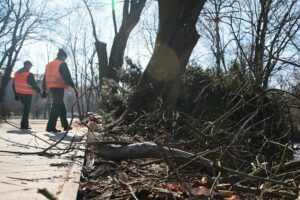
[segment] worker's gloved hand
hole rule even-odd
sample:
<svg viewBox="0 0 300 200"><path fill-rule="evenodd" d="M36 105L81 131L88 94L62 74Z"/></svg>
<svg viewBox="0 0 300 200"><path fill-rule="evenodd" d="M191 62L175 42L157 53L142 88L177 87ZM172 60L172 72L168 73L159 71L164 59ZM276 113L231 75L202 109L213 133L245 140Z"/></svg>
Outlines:
<svg viewBox="0 0 300 200"><path fill-rule="evenodd" d="M19 100L19 96L17 95L16 94L14 98L17 102Z"/></svg>
<svg viewBox="0 0 300 200"><path fill-rule="evenodd" d="M73 89L75 93L76 97L78 97L78 89L74 87Z"/></svg>
<svg viewBox="0 0 300 200"><path fill-rule="evenodd" d="M44 90L41 94L41 98L47 98L48 97L48 93L45 91Z"/></svg>

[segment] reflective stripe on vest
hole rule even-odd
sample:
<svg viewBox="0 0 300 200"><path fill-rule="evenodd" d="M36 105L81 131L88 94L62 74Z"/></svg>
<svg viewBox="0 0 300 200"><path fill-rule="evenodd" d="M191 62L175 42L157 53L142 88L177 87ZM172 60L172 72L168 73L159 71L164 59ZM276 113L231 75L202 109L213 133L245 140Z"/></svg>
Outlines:
<svg viewBox="0 0 300 200"><path fill-rule="evenodd" d="M14 82L16 93L21 94L33 95L34 93L34 91L31 85L27 83L28 77L30 73L31 72L16 72L14 76Z"/></svg>
<svg viewBox="0 0 300 200"><path fill-rule="evenodd" d="M60 65L64 62L60 60L56 60L49 62L46 67L45 78L46 76L46 84L47 88L64 88L68 87L68 86L63 78L60 73L59 70Z"/></svg>

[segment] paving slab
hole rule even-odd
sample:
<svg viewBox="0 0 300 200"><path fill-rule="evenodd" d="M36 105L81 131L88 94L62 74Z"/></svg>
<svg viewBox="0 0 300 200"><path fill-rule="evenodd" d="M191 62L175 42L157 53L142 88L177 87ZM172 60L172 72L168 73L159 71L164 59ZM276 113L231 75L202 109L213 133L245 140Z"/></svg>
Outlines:
<svg viewBox="0 0 300 200"><path fill-rule="evenodd" d="M37 152L40 152L59 141L64 136L64 132L60 133L50 133L45 131L47 120L30 120L30 124L32 128L30 131L18 130L20 120L16 119L8 119L7 122L0 121L0 200L14 200L18 199L33 200L38 200L51 199L48 195L60 200L76 200L83 162L84 152L84 145L81 144L85 138L84 132L82 128L73 128L60 143L52 148L49 153L54 154L66 152L66 150L70 150L69 152L59 156L54 156L42 154L38 156ZM9 152L20 152L18 154Z"/></svg>

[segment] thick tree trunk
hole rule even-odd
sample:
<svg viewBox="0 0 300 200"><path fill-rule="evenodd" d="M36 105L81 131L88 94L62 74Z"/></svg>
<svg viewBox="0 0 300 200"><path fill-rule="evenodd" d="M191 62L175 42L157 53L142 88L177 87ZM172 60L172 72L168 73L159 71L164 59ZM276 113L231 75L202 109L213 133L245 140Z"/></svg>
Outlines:
<svg viewBox="0 0 300 200"><path fill-rule="evenodd" d="M154 52L147 66L136 90L129 103L129 108L125 114L137 111L142 109L146 109L150 105L158 98L162 99L164 105L169 108L173 108L176 106L178 97L182 74L185 72L186 66L193 49L199 38L199 36L195 26L199 15L206 1L207 0L191 0L187 1L177 0L159 0L159 28L156 40Z"/></svg>

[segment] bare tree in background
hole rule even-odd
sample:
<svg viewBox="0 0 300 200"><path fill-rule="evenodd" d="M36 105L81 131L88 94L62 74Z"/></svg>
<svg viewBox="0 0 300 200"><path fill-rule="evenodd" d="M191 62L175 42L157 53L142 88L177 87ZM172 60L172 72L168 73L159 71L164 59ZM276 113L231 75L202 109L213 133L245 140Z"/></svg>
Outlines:
<svg viewBox="0 0 300 200"><path fill-rule="evenodd" d="M78 87L81 80L81 75L78 63L79 61L78 56L78 52L80 52L80 50L78 46L78 43L81 44L80 40L79 42L80 34L82 34L78 31L82 28L82 23L78 23L78 28L75 28L71 26L71 23L69 19L69 27L67 35L66 34L67 43L66 45L68 49L71 53L72 62L74 67L75 80L75 84L76 88L80 88L79 89L82 94L82 88L80 87L81 88ZM83 118L82 107L79 105L81 104L80 102L82 99L77 98L77 102L76 104L79 117L81 120Z"/></svg>
<svg viewBox="0 0 300 200"><path fill-rule="evenodd" d="M124 53L129 36L134 27L136 26L140 18L140 16L145 5L146 0L124 0L123 9L123 16L120 28L118 29L115 19L114 22L115 35L110 54L108 62L108 59L106 47L106 43L100 41L96 31L96 24L93 18L93 16L89 6L87 0L83 0L87 8L91 18L96 50L98 57L99 64L100 68L100 83L104 77L113 79L118 82L119 80L117 73L121 68L123 64L124 57ZM113 14L114 12L114 4L113 6Z"/></svg>
<svg viewBox="0 0 300 200"><path fill-rule="evenodd" d="M23 46L25 41L33 38L37 36L36 30L41 27L45 19L43 18L45 10L46 1L39 1L37 7L37 2L34 0L4 0L0 2L0 68L5 68L5 72L1 82L0 102L5 94L5 88L10 78L11 73L16 62L18 58L20 51Z"/></svg>
<svg viewBox="0 0 300 200"><path fill-rule="evenodd" d="M230 44L231 40L230 39L225 32L223 22L224 24L224 20L228 20L228 18L231 13L227 11L233 6L233 2L226 0L208 0L205 6L200 18L199 25L200 32L203 36L207 42L208 40L211 45L210 48L215 60L216 75L219 77L222 69L226 72L227 70L225 58L226 47Z"/></svg>
<svg viewBox="0 0 300 200"><path fill-rule="evenodd" d="M297 37L299 37L300 9L299 1L295 0L278 0L274 1L270 0L256 1L247 0L243 1L237 1L232 8L229 25L241 58L240 63L244 63L249 68L255 79L256 84L258 88L266 89L273 74L287 67L295 66L300 68L299 61L299 42L297 45Z"/></svg>
<svg viewBox="0 0 300 200"><path fill-rule="evenodd" d="M152 3L145 7L144 15L148 17L146 17L142 18L139 23L139 29L138 31L140 36L144 42L143 42L145 45L145 50L146 48L148 54L152 55L155 45L155 40L158 30L158 14L157 10L158 10L157 4Z"/></svg>
<svg viewBox="0 0 300 200"><path fill-rule="evenodd" d="M88 48L90 40L88 39L89 37L88 30L85 24L85 20L79 20L74 17L75 21L70 18L68 24L69 29L62 34L66 42L65 46L71 56L70 55L71 62L74 68L75 82L76 85L80 91L80 94L83 94L83 98L77 98L77 110L80 118L82 118L84 114L90 111L93 103L97 100L97 95L95 91L89 89L93 86L98 85L98 74L95 73L95 69L93 69L94 59L96 52L94 48ZM75 16L79 16L80 10L75 10Z"/></svg>
<svg viewBox="0 0 300 200"><path fill-rule="evenodd" d="M91 112L92 105L94 104L95 96L96 98L95 92L99 90L97 90L93 89L98 85L97 80L97 76L94 72L93 66L95 54L96 54L96 51L94 49L91 55L89 53L87 50L87 38L85 33L84 41L83 45L85 46L83 48L84 64L83 79L84 81L82 85L83 89L84 92L85 90L84 98L85 96L86 113ZM90 69L90 74L89 72Z"/></svg>

